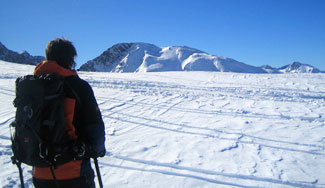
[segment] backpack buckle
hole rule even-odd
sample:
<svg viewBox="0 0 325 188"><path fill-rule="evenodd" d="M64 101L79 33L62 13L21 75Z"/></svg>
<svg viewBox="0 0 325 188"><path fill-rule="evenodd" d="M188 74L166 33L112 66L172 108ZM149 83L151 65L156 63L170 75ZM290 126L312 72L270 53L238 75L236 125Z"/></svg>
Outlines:
<svg viewBox="0 0 325 188"><path fill-rule="evenodd" d="M86 152L86 147L85 143L81 142L76 142L78 143L74 143L72 147L72 151L74 156L77 158L83 158L85 156Z"/></svg>
<svg viewBox="0 0 325 188"><path fill-rule="evenodd" d="M23 107L23 111L24 111L28 119L31 119L33 116L33 110L29 105L28 107L27 105Z"/></svg>
<svg viewBox="0 0 325 188"><path fill-rule="evenodd" d="M43 143L40 143L39 145L39 149L40 153L39 151L39 156L44 159L48 156L48 150L46 146L45 147Z"/></svg>

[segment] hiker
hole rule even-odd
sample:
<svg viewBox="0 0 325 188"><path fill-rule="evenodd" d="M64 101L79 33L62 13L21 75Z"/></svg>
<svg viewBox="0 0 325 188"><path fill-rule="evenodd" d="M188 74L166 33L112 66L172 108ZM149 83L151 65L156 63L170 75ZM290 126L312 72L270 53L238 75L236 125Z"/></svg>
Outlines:
<svg viewBox="0 0 325 188"><path fill-rule="evenodd" d="M74 59L77 54L76 50L72 43L65 39L57 38L48 43L46 49L46 60L38 64L34 71L34 75L42 75L52 73L54 73L65 77L65 81L72 89L76 95L66 96L64 99L64 110L65 126L69 139L78 143L85 143L88 149L87 152L88 157L82 158L77 160L73 160L58 166L51 171L50 167L42 168L33 166L33 182L36 188L55 188L59 186L61 188L95 188L94 176L94 172L91 166L89 157L95 158L104 156L106 152L104 142L105 140L104 125L93 91L89 84L85 81L79 78L77 73L74 69L75 65ZM53 171L56 179L53 178Z"/></svg>

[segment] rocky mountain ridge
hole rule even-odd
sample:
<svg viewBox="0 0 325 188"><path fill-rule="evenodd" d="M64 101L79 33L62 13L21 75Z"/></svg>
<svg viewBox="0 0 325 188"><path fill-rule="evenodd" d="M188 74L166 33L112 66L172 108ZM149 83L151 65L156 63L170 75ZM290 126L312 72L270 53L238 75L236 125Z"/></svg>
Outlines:
<svg viewBox="0 0 325 188"><path fill-rule="evenodd" d="M280 72L289 73L287 72L296 73L318 73L322 72L318 69L312 66L307 64L303 64L299 62L294 62L290 64L282 67L278 69Z"/></svg>
<svg viewBox="0 0 325 188"><path fill-rule="evenodd" d="M41 56L34 56L30 55L27 51L24 51L20 53L16 52L13 51L8 49L0 42L0 60L16 63L22 64L26 64L35 65L44 60L45 60L45 57Z"/></svg>

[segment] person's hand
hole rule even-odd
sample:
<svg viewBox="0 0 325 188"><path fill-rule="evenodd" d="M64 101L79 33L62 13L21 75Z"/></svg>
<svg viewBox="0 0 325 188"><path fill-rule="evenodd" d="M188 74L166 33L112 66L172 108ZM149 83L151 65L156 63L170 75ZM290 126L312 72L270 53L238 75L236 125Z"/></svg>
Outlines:
<svg viewBox="0 0 325 188"><path fill-rule="evenodd" d="M106 153L106 150L104 146L98 145L93 146L95 145L89 147L89 156L92 158L104 157Z"/></svg>

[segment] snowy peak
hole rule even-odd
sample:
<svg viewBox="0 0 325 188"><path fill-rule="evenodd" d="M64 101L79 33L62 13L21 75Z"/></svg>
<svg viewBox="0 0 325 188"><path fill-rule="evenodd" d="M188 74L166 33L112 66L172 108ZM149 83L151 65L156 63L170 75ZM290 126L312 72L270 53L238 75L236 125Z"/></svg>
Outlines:
<svg viewBox="0 0 325 188"><path fill-rule="evenodd" d="M290 64L282 67L280 68L279 69L280 72L289 73L318 73L322 72L318 69L312 66L307 64L303 64L299 62L294 62Z"/></svg>
<svg viewBox="0 0 325 188"><path fill-rule="evenodd" d="M261 66L262 69L268 73L280 73L278 69L270 66L268 65L265 65Z"/></svg>
<svg viewBox="0 0 325 188"><path fill-rule="evenodd" d="M35 65L44 60L45 58L41 56L32 56L26 51L25 51L18 53L8 49L0 42L0 60L3 60L9 62L17 63L22 64L26 64Z"/></svg>
<svg viewBox="0 0 325 188"><path fill-rule="evenodd" d="M185 46L178 46L158 47L152 44L144 43L122 43L113 46L94 59L81 66L79 70L84 71L111 72L152 72L175 71L206 71L229 72L252 73L267 73L261 68L248 65L229 58L215 56L196 49Z"/></svg>

